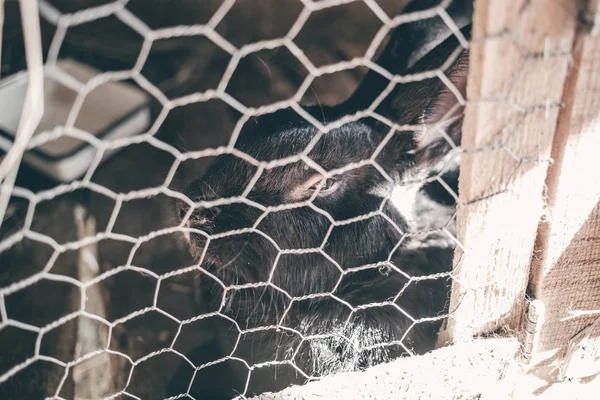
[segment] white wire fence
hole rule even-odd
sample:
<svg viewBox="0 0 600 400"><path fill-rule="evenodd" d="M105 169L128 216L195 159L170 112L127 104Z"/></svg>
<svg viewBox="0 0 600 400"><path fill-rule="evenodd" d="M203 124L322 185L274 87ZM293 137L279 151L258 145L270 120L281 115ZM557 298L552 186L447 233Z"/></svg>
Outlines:
<svg viewBox="0 0 600 400"><path fill-rule="evenodd" d="M469 43L458 23L447 13L452 1L409 13L389 12L389 3L372 0L302 1L291 27L280 37L236 45L218 30L236 6L236 0L221 1L204 23L153 28L127 0L89 4L84 8L58 6L49 0L19 2L28 77L27 94L15 140L0 164L2 232L0 251L6 261L0 285L0 336L4 331L6 343L29 342L1 363L0 386L22 387L28 370L43 365L39 376L28 384L50 398L216 398L219 387L233 398L284 387L263 385L279 375L293 376L285 383L301 383L333 373L357 369L419 351L412 335L440 325L451 313L447 305L452 274L452 250L456 245L453 203L459 199L443 176L458 160L460 150L449 131L460 120L465 94L451 76ZM157 45L167 40L203 37L229 59L214 88L174 96L146 76L145 69ZM65 45L74 29L111 18L142 38L131 68L104 71L82 82L61 68ZM103 139L78 127L78 118L89 95L110 82L128 82L150 95L156 107L155 118L144 133L116 139ZM358 4L374 23L361 56L319 65L296 40L314 14ZM420 20L443 21L456 46L435 68L398 75L376 62L392 30ZM306 72L289 96L254 108L229 92L233 78L246 60L259 52L285 49ZM84 174L74 180L35 190L16 180L23 155L66 136L93 148L93 159ZM386 81L371 103L349 114L322 120L302 103L321 79L362 69L373 71ZM187 148L167 133L183 108L217 101L238 117L228 132L219 132L223 145ZM433 125L399 121L377 110L400 87L436 80L448 89L433 88L454 99ZM263 150L263 157L249 143L248 125L284 110L294 113L296 125L313 133L301 149ZM398 139L413 131L416 138L437 136L446 150L437 170L405 174L380 161L400 145L407 145L405 170L418 150ZM63 125L33 134L44 112L44 76L77 93ZM184 167L198 160L206 163L216 157L223 161L227 174L211 169L203 182L213 190L218 176L243 186L231 196L226 183L216 193L183 191L198 171L179 177ZM348 197L335 209L319 197L343 183L342 177L379 181L379 189L367 194L379 202L363 208L363 197ZM260 197L266 186L276 187L297 170L312 173L302 195ZM374 141L367 156L339 137L368 118L381 132L365 141ZM206 113L184 130L200 144L221 114ZM224 214L238 215L240 206L252 210L252 221L243 227L217 226ZM430 249L445 251L446 267L442 270L418 269ZM418 192L425 186L437 185L451 203L437 203ZM430 297L442 298L441 308L422 313L423 307L410 303ZM235 257L251 252L257 265L237 265ZM369 248L379 235L385 235L385 244L374 257ZM54 31L43 50L40 21ZM308 310L316 316L335 316L335 320L310 322ZM387 318L396 329L377 328L375 321ZM438 218L418 220L411 216L431 212ZM147 158L154 159L164 175L156 174ZM343 146L327 148L328 138L336 139ZM330 249L345 243L343 256ZM319 222L319 232L310 232L312 220ZM74 201L75 195L86 191L90 197ZM325 268L309 274L310 263ZM139 150L137 156L128 159L130 147ZM280 274L303 278L293 283ZM174 218L176 201L182 218ZM238 383L222 383L223 375ZM180 300L194 297L192 306ZM287 212L293 219L276 219ZM279 226L276 221L290 221L288 226ZM143 206L157 198L158 205ZM303 241L303 233L316 236ZM348 239L353 231L357 241Z"/></svg>

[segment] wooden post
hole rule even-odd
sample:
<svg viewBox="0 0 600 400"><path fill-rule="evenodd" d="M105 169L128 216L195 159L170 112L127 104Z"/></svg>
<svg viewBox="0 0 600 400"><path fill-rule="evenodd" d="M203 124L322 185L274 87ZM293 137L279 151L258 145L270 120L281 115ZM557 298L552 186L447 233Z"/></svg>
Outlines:
<svg viewBox="0 0 600 400"><path fill-rule="evenodd" d="M531 271L531 283L534 297L543 303L545 311L544 321L533 349L532 365L554 363L558 368L552 378L560 380L569 377L574 354L578 349L582 336L576 337L583 330L591 338L600 336L600 124L600 27L593 24L594 15L599 15L598 0L588 2L587 16L592 24L577 34L573 54L573 65L565 87L563 101L566 105L560 114L552 152L553 163L550 167L546 181L547 189L548 219L540 226ZM600 352L600 345L596 345L596 353ZM600 365L596 365L596 373L600 371ZM592 346L588 346L587 352L592 351ZM600 23L596 16L596 25Z"/></svg>
<svg viewBox="0 0 600 400"><path fill-rule="evenodd" d="M519 328L523 310L531 257L537 229L543 210L543 189L562 97L563 86L568 70L576 24L577 9L575 0L475 0L473 37L470 53L470 66L462 141L463 155L461 162L457 216L457 237L463 248L457 249L455 260L455 278L450 305L451 315L440 335L440 343L461 341L502 327Z"/></svg>

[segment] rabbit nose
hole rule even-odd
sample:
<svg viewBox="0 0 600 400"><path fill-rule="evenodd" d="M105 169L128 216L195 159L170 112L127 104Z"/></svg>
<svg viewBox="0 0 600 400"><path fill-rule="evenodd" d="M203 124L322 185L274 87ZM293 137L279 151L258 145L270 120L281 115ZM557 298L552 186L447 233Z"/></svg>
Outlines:
<svg viewBox="0 0 600 400"><path fill-rule="evenodd" d="M198 212L193 213L188 222L188 225L193 226L200 227L205 225L211 221L222 213L222 208L218 207L210 207L212 208L200 209L199 208Z"/></svg>

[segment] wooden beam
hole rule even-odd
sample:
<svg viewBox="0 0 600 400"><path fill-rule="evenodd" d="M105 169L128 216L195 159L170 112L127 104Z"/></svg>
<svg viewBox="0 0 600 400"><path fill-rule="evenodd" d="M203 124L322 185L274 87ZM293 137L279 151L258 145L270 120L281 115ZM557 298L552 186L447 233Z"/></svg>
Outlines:
<svg viewBox="0 0 600 400"><path fill-rule="evenodd" d="M459 341L503 327L519 328L523 310L530 262L538 224L543 212L543 188L562 96L563 86L568 70L576 24L577 13L576 0L475 0L473 36L470 52L470 65L462 143L463 153L461 163L459 188L460 196L457 211L457 237L461 245L456 252L454 282L450 306L451 314L440 336L440 342Z"/></svg>
<svg viewBox="0 0 600 400"><path fill-rule="evenodd" d="M543 302L545 311L544 321L533 349L532 364L547 364L550 358L560 368L553 371L564 375L552 378L567 379L570 362L579 345L572 339L584 329L590 328L591 338L600 336L600 236L600 172L598 156L600 149L600 28L594 25L593 17L598 11L598 1L589 1L586 15L590 17L590 25L577 35L573 56L573 67L566 84L563 99L565 107L560 114L552 152L553 163L550 167L546 181L547 193L548 219L539 227L535 256L532 261L531 282L534 298ZM600 351L600 344L596 344L596 350Z"/></svg>

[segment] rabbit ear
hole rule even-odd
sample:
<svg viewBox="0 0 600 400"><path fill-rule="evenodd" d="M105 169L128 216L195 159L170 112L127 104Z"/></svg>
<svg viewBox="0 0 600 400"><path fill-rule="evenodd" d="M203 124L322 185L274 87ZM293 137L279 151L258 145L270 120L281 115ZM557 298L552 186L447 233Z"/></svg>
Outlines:
<svg viewBox="0 0 600 400"><path fill-rule="evenodd" d="M427 13L425 17L420 18L419 12L433 11L445 2L441 0L413 0L403 11L402 16L413 15L416 21L402 23L394 29L390 38L381 54L375 63L393 75L407 75L440 67L460 43L455 36L453 29L457 28L465 35L470 35L470 27L473 9L473 0L454 0L445 8L445 12L452 20L455 26L451 27L439 14ZM369 108L389 84L389 80L374 70L370 70L350 97L340 107L347 113L352 113ZM429 61L422 63L425 57Z"/></svg>
<svg viewBox="0 0 600 400"><path fill-rule="evenodd" d="M454 65L444 73L437 83L432 96L427 102L422 113L417 121L423 124L423 130L416 132L417 149L421 154L423 159L439 158L437 153L447 153L455 145L460 145L462 118L464 110L468 70L468 51L464 51Z"/></svg>
<svg viewBox="0 0 600 400"><path fill-rule="evenodd" d="M454 47L450 44L445 43L418 62L411 71L438 71L433 77L406 84L399 84L376 109L377 113L400 125L421 125L420 129L415 129L414 136L416 148L417 164L431 164L438 161L454 147L460 145L463 112L465 103L469 55L468 50L464 50L455 59L451 67L445 70L440 68L453 54L460 47Z"/></svg>

